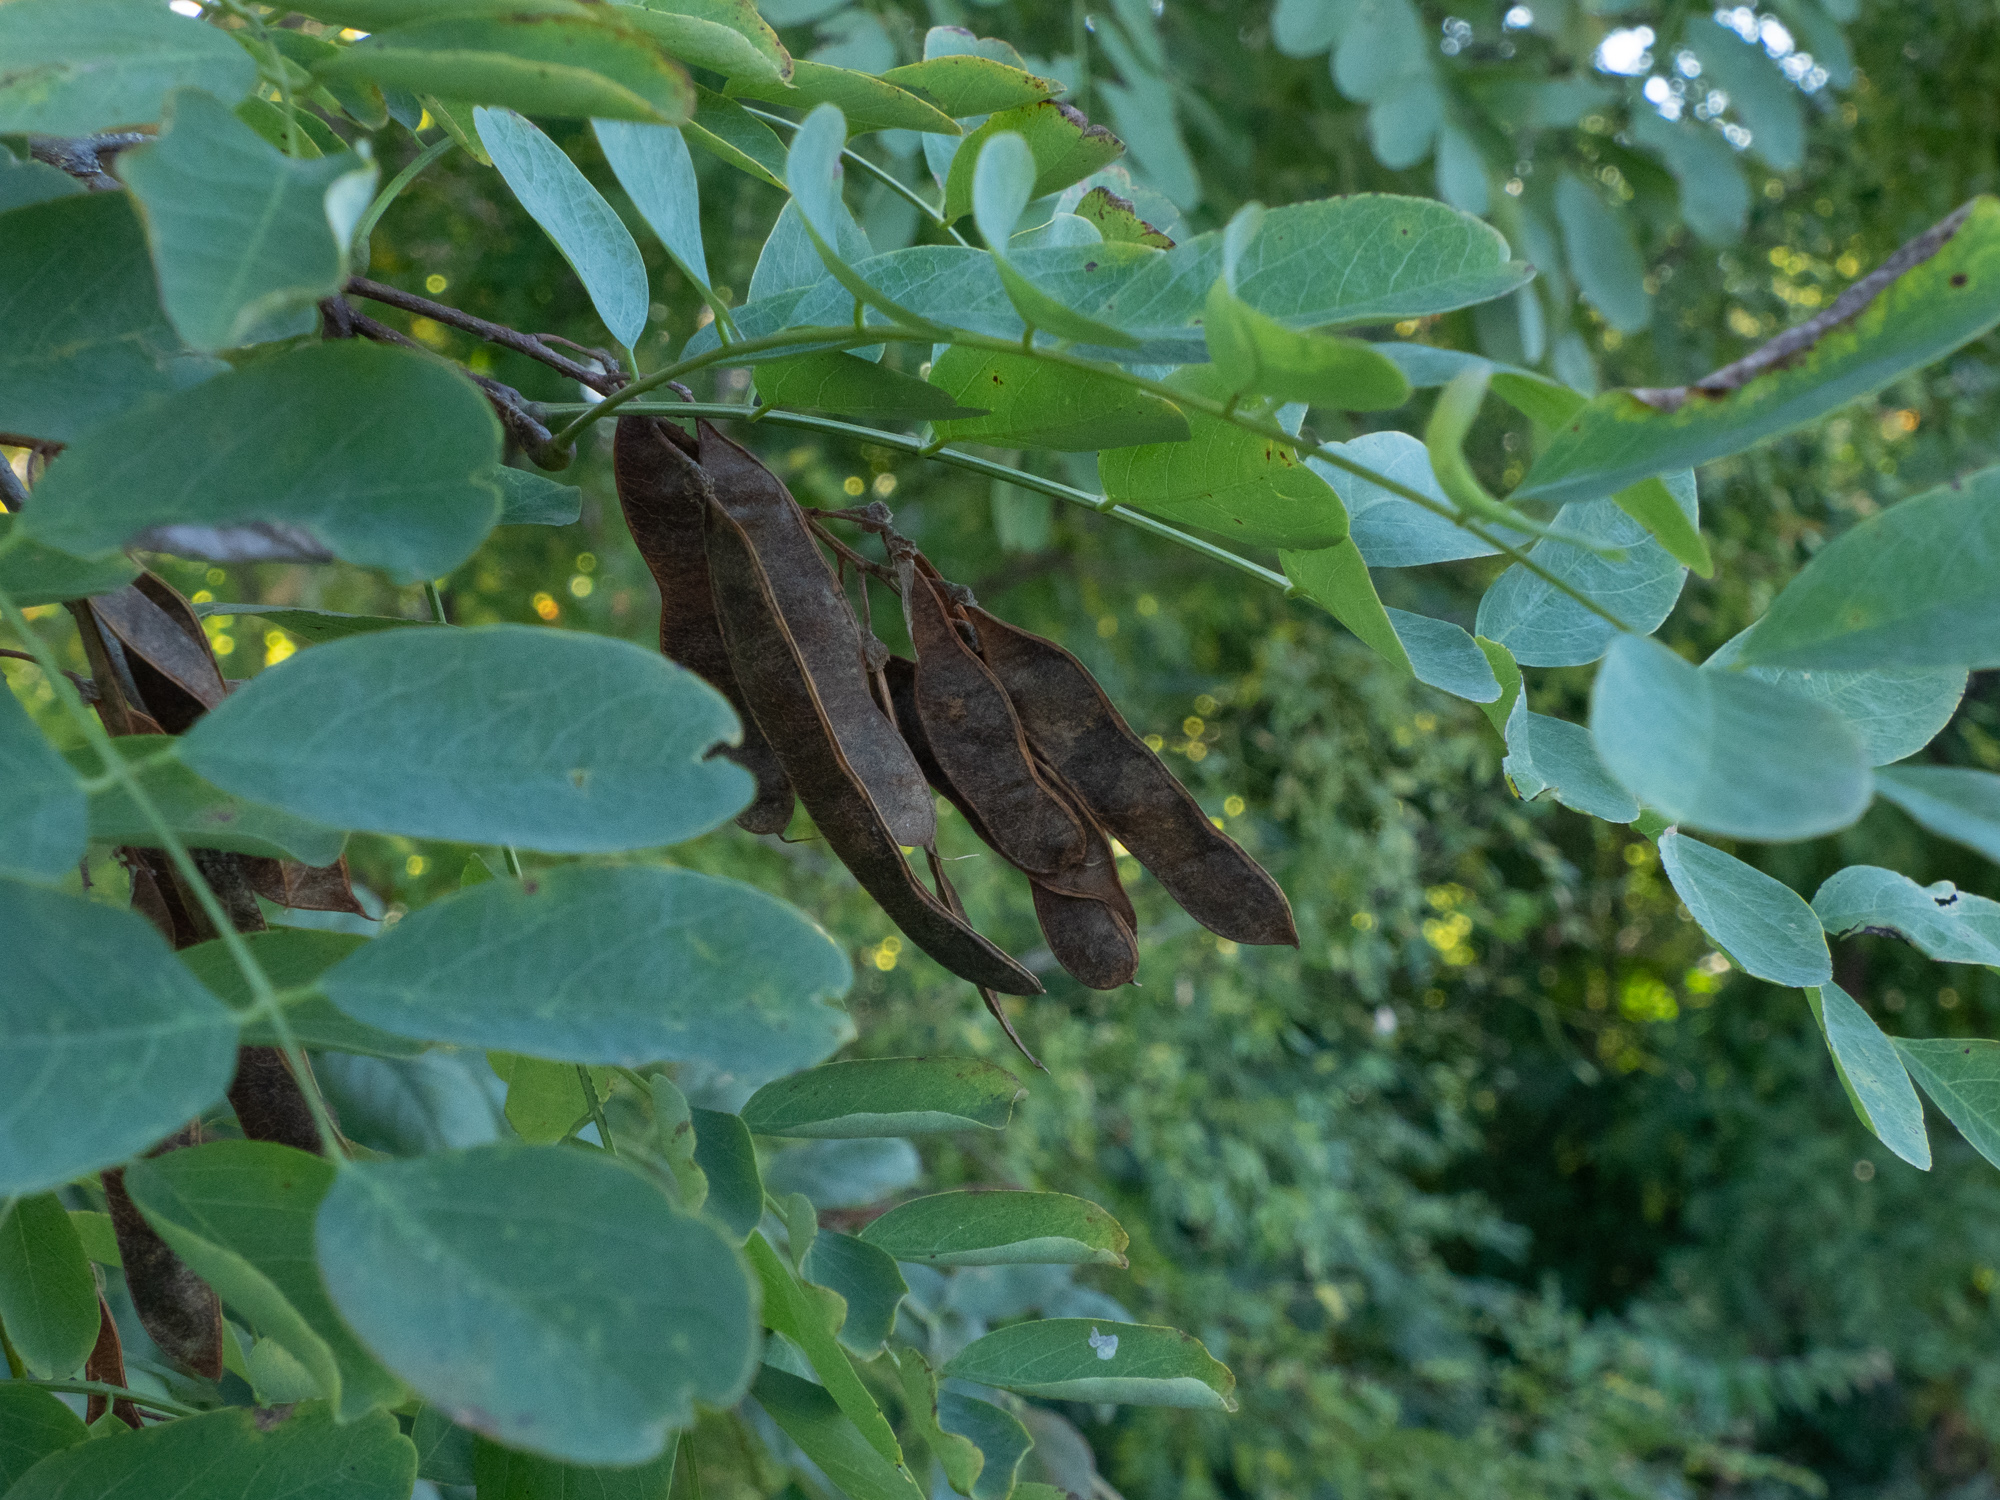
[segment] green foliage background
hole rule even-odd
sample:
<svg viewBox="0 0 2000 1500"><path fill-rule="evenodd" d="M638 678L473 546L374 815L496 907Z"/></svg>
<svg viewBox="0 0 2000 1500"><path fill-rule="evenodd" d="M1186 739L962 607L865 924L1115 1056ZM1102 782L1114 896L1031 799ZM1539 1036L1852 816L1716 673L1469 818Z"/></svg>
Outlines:
<svg viewBox="0 0 2000 1500"><path fill-rule="evenodd" d="M1106 1482L1127 1496L1991 1495L2000 1416L1993 1294L2000 1275L2000 1178L1948 1129L1925 1178L1859 1129L1799 996L1719 970L1637 834L1509 795L1497 739L1474 708L1398 678L1327 618L1100 518L853 445L769 431L759 446L806 503L839 504L861 482L942 567L1005 616L1070 643L1214 811L1279 877L1301 918L1301 952L1238 950L1194 929L1147 883L1135 892L1149 933L1138 987L1094 995L1048 966L1049 995L1009 1009L1048 1065L1004 1140L927 1149L928 1183L1058 1188L1104 1203L1134 1234L1131 1274L1084 1274L1145 1320L1190 1329L1238 1374L1237 1416L1072 1408ZM1586 311L1577 322L1606 384L1674 384L1736 357L1926 226L2000 177L2000 51L1978 0L1866 5L1847 32L1859 75L1814 101L1800 170L1750 169L1751 215L1738 245L1702 245L1618 141L1623 103L1514 145L1539 173L1620 167L1637 192L1621 209L1657 285L1650 329L1621 338ZM1662 638L1703 656L1751 620L1826 535L1881 505L2000 458L2000 347L1993 336L1823 426L1702 472L1716 582L1692 581ZM1324 60L1280 55L1263 5L1172 0L1159 26L1202 196L1192 224L1220 225L1237 206L1369 190L1434 193L1434 168L1382 169ZM544 237L475 164L454 153L376 234L374 275L523 329L594 329L589 304ZM908 949L828 854L809 843L772 849L726 829L678 852L686 863L747 878L816 914L857 956L858 1053L981 1052L1005 1062L1004 1045L969 990ZM582 523L503 532L446 591L459 622L542 618L648 639L652 589L610 495L607 428L582 459ZM1892 942L1840 944L1838 982L1915 1034L1994 1034L2000 986L1981 969L1934 970ZM1801 891L1858 858L2000 896L1991 867L1879 805L1848 834L1749 856ZM1080 6L869 6L893 40L959 21L1042 58L1072 50ZM698 157L713 275L741 292L782 195ZM214 596L386 612L409 605L350 570L323 595L307 569L186 570L172 581ZM1526 76L1586 75L1593 42L1611 25L1679 26L1680 7L1640 7L1538 27L1512 68ZM387 899L412 905L460 880L454 861L409 840L355 839L356 875ZM1017 953L1036 946L1031 911L988 856L953 866L975 920ZM2000 770L2000 700L1980 677L1933 759ZM1386 602L1468 620L1489 560L1385 584ZM451 1133L471 1085L428 1077L381 1110L382 1130ZM421 324L412 331L543 400L574 399L549 370ZM700 303L641 234L677 342ZM225 669L243 676L284 640L239 616ZM705 1485L726 1495L758 1484L719 1440L702 1444ZM1544 674L1536 709L1579 719L1585 670ZM1527 440L1494 422L1478 453L1498 480ZM1462 314L1422 338L1474 348L1497 336ZM1504 8L1476 0L1454 12L1490 43ZM978 854L963 825L948 819L947 854ZM589 165L596 149L581 129L556 138ZM810 23L783 31L801 56L816 45Z"/></svg>

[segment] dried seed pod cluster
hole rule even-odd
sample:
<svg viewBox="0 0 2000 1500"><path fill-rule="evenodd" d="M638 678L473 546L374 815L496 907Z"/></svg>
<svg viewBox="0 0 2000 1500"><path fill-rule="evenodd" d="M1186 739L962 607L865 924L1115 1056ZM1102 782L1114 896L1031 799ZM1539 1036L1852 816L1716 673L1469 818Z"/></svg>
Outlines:
<svg viewBox="0 0 2000 1500"><path fill-rule="evenodd" d="M615 478L629 527L662 592L662 651L724 693L744 721L743 744L723 750L756 777L757 796L737 821L752 832L777 833L787 824L796 795L836 854L916 946L986 994L1039 992L1035 976L971 928L936 856L934 790L947 798L986 843L1028 877L1050 951L1081 984L1105 990L1131 981L1138 963L1135 914L1117 875L1111 840L1118 839L1198 922L1238 943L1297 943L1289 904L1274 880L1219 829L1125 721L1081 663L1058 645L991 616L887 525L887 514L837 513L885 536L888 564L868 563L834 541L757 459L703 420L692 437L671 420L625 416L616 427ZM823 541L900 592L916 660L894 657L857 616ZM902 851L924 848L937 890L926 889Z"/></svg>

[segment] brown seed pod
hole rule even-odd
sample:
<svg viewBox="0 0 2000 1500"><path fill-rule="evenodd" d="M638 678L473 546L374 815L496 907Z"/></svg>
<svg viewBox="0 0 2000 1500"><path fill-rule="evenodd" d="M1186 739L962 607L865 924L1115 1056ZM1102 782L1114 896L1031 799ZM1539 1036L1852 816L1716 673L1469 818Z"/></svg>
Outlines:
<svg viewBox="0 0 2000 1500"><path fill-rule="evenodd" d="M747 830L759 834L780 834L790 820L794 796L780 761L745 704L717 623L702 542L702 522L711 492L707 476L683 448L678 427L669 421L640 417L619 418L613 447L616 489L634 541L661 592L661 650L671 660L697 674L728 699L742 724L742 743L720 752L750 772L757 782L754 800L735 820Z"/></svg>
<svg viewBox="0 0 2000 1500"><path fill-rule="evenodd" d="M122 1352L122 1344L115 1320L101 1292L98 1297L100 1320L96 1341L84 1367L84 1379L123 1388L128 1384ZM112 1399L94 1391L87 1396L85 1417L86 1423L94 1423L111 1409L119 1420L135 1430L143 1425L137 1406L124 1397Z"/></svg>
<svg viewBox="0 0 2000 1500"><path fill-rule="evenodd" d="M1148 869L1183 909L1216 934L1245 944L1298 944L1289 903L1275 881L1239 846L1216 828L1194 799L1132 730L1083 665L1056 643L1017 628L974 606L968 612L979 634L982 657L1006 687L1033 745L1076 792L1086 809Z"/></svg>
<svg viewBox="0 0 2000 1500"><path fill-rule="evenodd" d="M1043 783L1072 810L1085 836L1082 857L1046 879L1030 874L1038 920L1053 955L1071 976L1092 989L1113 989L1131 981L1137 969L1136 917L1118 878L1108 840L1052 770L1037 760L1036 769ZM1007 859L984 818L944 772L916 705L918 665L896 656L888 662L884 673L903 731L935 789L951 801L979 837ZM934 867L941 882L945 879L941 864Z"/></svg>
<svg viewBox="0 0 2000 1500"><path fill-rule="evenodd" d="M831 848L874 899L921 950L967 981L1008 993L1035 994L1043 989L1032 974L979 934L921 886L905 860L900 845L852 762L816 689L816 682L777 602L773 586L748 533L719 501L710 504L705 532L708 562L720 619L736 674L751 708L780 754L798 795ZM867 711L880 715L870 699Z"/></svg>
<svg viewBox="0 0 2000 1500"><path fill-rule="evenodd" d="M209 1379L219 1379L223 1371L223 1339L220 1301L212 1288L186 1265L148 1224L123 1188L123 1168L104 1171L101 1176L130 1298L142 1325L164 1353L178 1364ZM147 1154L156 1155L200 1142L199 1124L181 1130Z"/></svg>
<svg viewBox="0 0 2000 1500"><path fill-rule="evenodd" d="M1027 1061L1039 1070L1047 1072L1047 1068L1020 1037L995 992L985 986L977 986L976 990L990 1014L998 1023L1007 1037ZM949 878L943 860L933 847L925 851L938 894L952 914L962 920L969 921L963 904Z"/></svg>
<svg viewBox="0 0 2000 1500"><path fill-rule="evenodd" d="M291 859L238 856L238 865L253 891L278 905L297 910L335 911L362 916L368 915L354 894L344 855L330 865L314 867Z"/></svg>
<svg viewBox="0 0 2000 1500"><path fill-rule="evenodd" d="M241 1046L238 1052L238 1064L227 1094L246 1139L280 1143L311 1154L322 1154L323 1146L311 1110L283 1052L274 1046Z"/></svg>
<svg viewBox="0 0 2000 1500"><path fill-rule="evenodd" d="M700 457L717 501L743 533L758 560L782 623L840 750L899 846L926 847L935 841L935 807L920 767L870 691L868 649L846 594L813 537L802 510L777 478L747 451L704 422L699 423ZM782 732L767 722L763 726L796 784L799 775Z"/></svg>
<svg viewBox="0 0 2000 1500"><path fill-rule="evenodd" d="M1087 856L1086 833L1077 814L1041 777L1007 692L960 634L952 613L933 582L906 560L901 569L906 619L917 653L912 692L914 707L932 758L958 800L974 809L984 838L1015 866L1032 875L1048 876L1082 862Z"/></svg>

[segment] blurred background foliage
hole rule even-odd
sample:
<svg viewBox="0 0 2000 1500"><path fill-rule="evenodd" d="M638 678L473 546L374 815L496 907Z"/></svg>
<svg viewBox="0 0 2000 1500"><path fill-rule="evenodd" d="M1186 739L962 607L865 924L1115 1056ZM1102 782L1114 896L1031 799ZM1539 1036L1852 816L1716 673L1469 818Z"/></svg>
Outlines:
<svg viewBox="0 0 2000 1500"><path fill-rule="evenodd" d="M945 849L976 920L1043 970L1050 993L1009 1010L1048 1065L1004 1140L926 1148L925 1183L1048 1187L1104 1202L1134 1234L1131 1273L1081 1276L1139 1317L1196 1331L1242 1382L1237 1416L1078 1408L1037 1449L1046 1477L1138 1497L1993 1496L2000 1434L2000 1179L1945 1127L1928 1177L1889 1156L1854 1121L1799 995L1751 982L1705 948L1638 835L1509 794L1494 733L1472 707L1397 678L1327 618L1091 513L868 447L766 428L751 438L808 505L881 497L928 553L993 609L1074 648L1202 799L1278 875L1300 916L1300 952L1243 951L1193 928L1143 879L1141 984L1103 995L1070 984L1038 944L1025 894L948 814ZM1124 135L1150 212L1202 229L1238 207L1371 190L1436 195L1489 217L1544 274L1517 300L1396 333L1549 368L1574 383L1668 384L1699 376L1801 318L1970 195L1996 189L2000 64L1987 0L1775 0L1768 12L1631 1L1353 0L1109 0L1100 12L1044 0L781 0L763 7L796 52L871 70L918 56L924 26L951 22L1007 39ZM1698 658L1746 625L1825 536L1903 495L1996 460L2000 344L1991 337L1826 424L1702 472L1702 505L1719 573L1691 583L1663 636ZM372 274L518 327L602 341L581 289L491 173L453 153L376 233ZM856 955L859 1053L1010 1052L972 993L905 946L823 849L726 830L676 854L775 890L816 914ZM444 590L456 621L522 620L652 639L657 599L618 517L602 431L569 477L586 491L580 524L505 529ZM1996 1035L2000 982L1864 938L1836 945L1837 977L1895 1033ZM359 1138L473 1140L498 1128L480 1067L361 1065L329 1080ZM1808 895L1836 867L1863 859L2000 897L1993 870L1879 805L1858 828L1814 844L1738 851ZM194 597L419 614L423 600L344 569L167 566ZM713 280L740 300L781 195L698 155ZM457 885L463 849L357 838L349 858L392 911ZM837 1218L912 1182L908 1152L786 1167ZM1386 600L1468 624L1491 561L1379 578ZM1983 676L1930 757L2000 770L2000 695ZM400 327L543 400L575 400L550 372L420 319ZM701 303L644 234L660 304L642 363L662 363L694 329ZM232 676L281 661L296 644L249 613L210 621ZM746 1449L703 1443L704 1481L722 1494L757 1493L768 1479ZM918 236L916 212L857 183L855 202L879 250ZM1496 489L1519 479L1530 435L1492 416L1478 455ZM1535 674L1534 707L1579 718L1584 671ZM928 183L917 141L885 136L863 147L907 181ZM585 130L563 141L627 213ZM897 611L878 596L877 627L895 644ZM1360 430L1316 412L1322 438ZM705 1082L733 1104L743 1080Z"/></svg>

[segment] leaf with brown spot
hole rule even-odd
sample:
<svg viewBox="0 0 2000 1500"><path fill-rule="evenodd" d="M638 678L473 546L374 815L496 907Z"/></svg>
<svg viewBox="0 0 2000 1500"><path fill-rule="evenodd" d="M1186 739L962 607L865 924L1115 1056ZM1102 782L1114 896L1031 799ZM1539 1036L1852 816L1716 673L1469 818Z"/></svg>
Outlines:
<svg viewBox="0 0 2000 1500"><path fill-rule="evenodd" d="M790 820L794 795L781 763L743 700L717 620L702 539L702 521L711 491L708 479L687 450L689 443L677 425L655 418L620 417L614 442L614 475L619 498L634 542L655 578L661 597L661 649L669 659L694 672L724 695L742 723L742 743L720 751L752 774L758 787L754 801L735 819L745 830L761 834L781 833Z"/></svg>
<svg viewBox="0 0 2000 1500"><path fill-rule="evenodd" d="M1032 744L1075 790L1086 809L1144 865L1190 916L1222 937L1245 943L1297 945L1297 936L1288 901L1274 880L1239 846L1214 826L1195 800L1129 726L1081 663L1056 643L1012 626L976 606L967 611L979 633L982 656L1008 690Z"/></svg>
<svg viewBox="0 0 2000 1500"><path fill-rule="evenodd" d="M779 752L797 793L830 846L863 887L921 950L969 982L1010 993L1035 994L1042 988L1034 976L966 924L920 885L833 726L800 646L789 631L769 577L748 532L717 499L708 506L705 539L711 581L730 658L749 705ZM867 710L880 716L871 697Z"/></svg>
<svg viewBox="0 0 2000 1500"><path fill-rule="evenodd" d="M779 479L750 453L704 421L699 424L700 464L710 479L715 499L740 530L756 557L785 635L810 683L820 716L898 846L925 847L936 840L935 808L920 767L871 692L864 635L843 589L814 539L802 510ZM784 734L766 722L763 727L796 785L799 775ZM737 660L738 677L755 708L756 699Z"/></svg>

